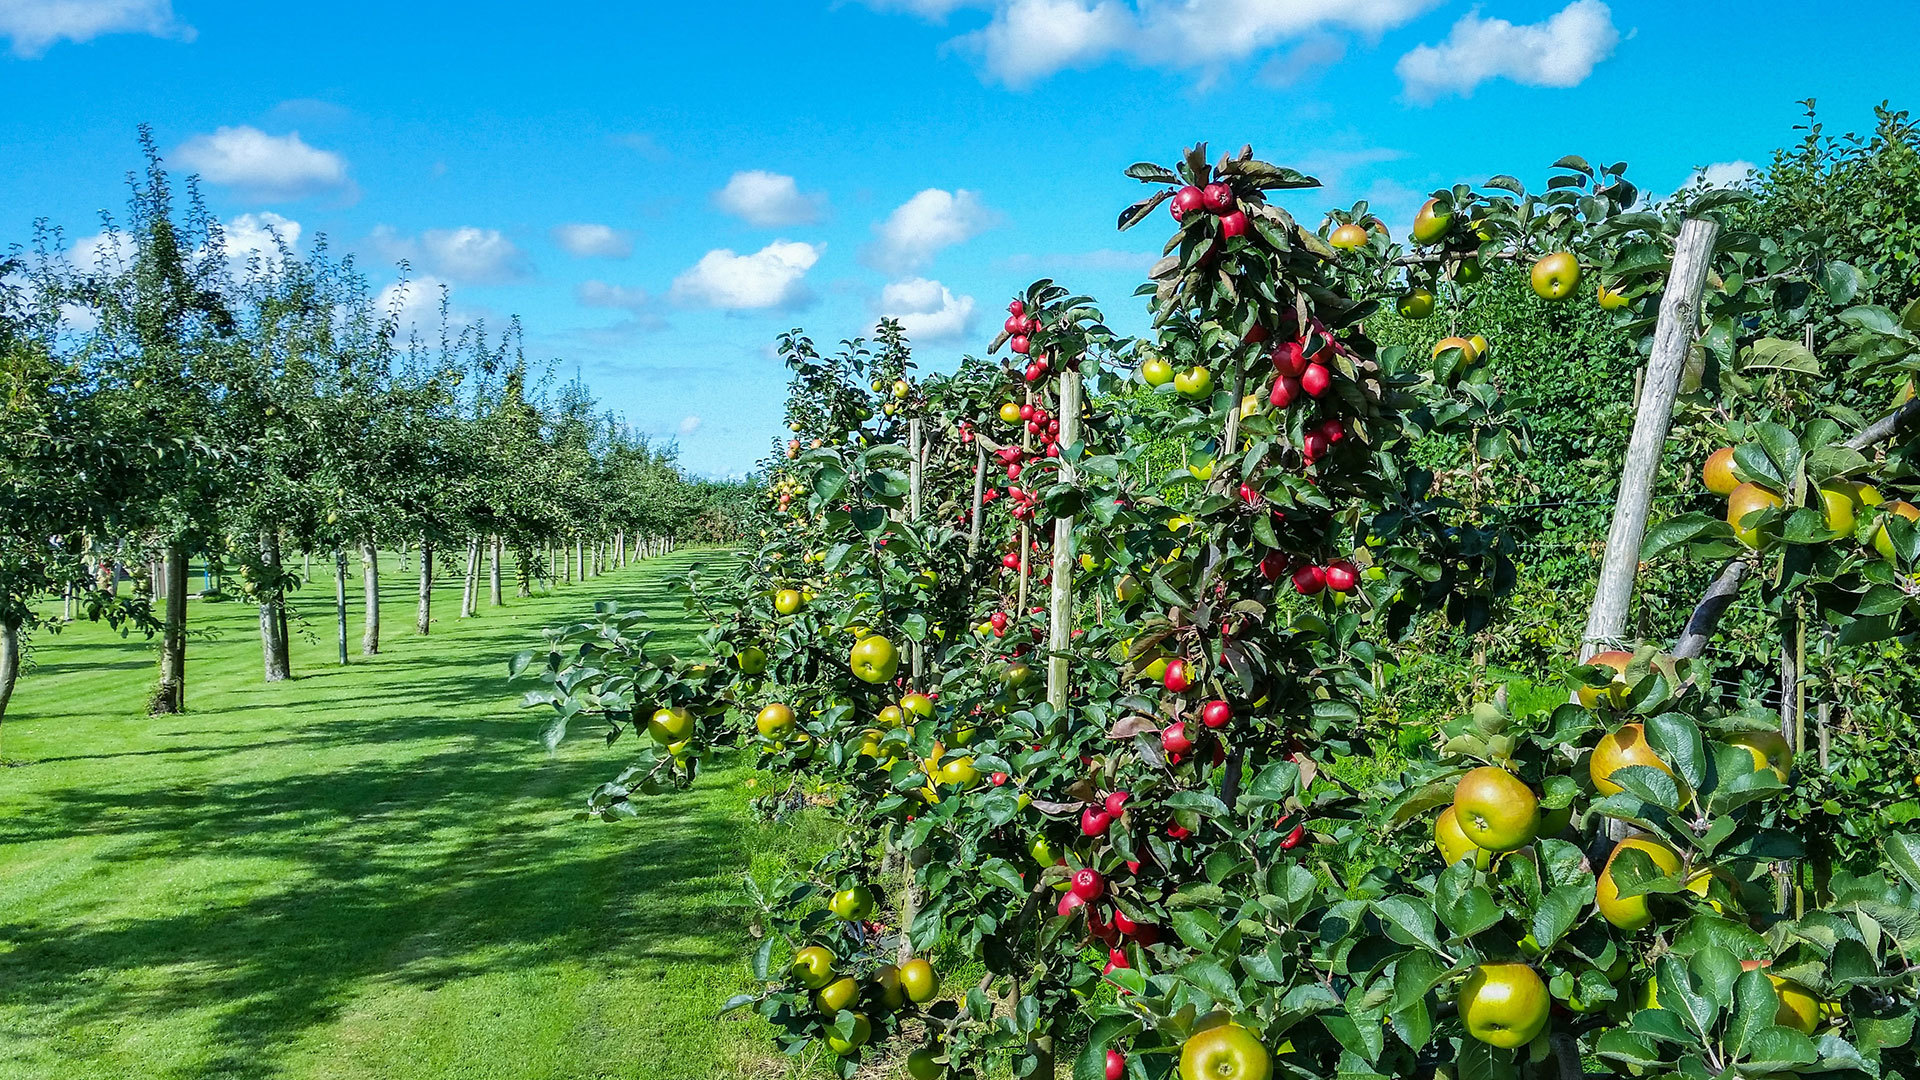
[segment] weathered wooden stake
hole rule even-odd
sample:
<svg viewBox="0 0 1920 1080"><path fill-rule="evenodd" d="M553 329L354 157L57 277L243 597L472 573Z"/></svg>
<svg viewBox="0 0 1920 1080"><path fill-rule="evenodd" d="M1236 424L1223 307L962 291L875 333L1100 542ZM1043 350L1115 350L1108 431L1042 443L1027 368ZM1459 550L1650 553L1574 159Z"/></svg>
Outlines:
<svg viewBox="0 0 1920 1080"><path fill-rule="evenodd" d="M1048 702L1057 713L1065 710L1069 695L1069 651L1074 612L1072 577L1074 517L1066 516L1055 519L1052 555L1049 648L1047 679ZM1061 449L1059 482L1070 485L1077 481L1076 471L1068 456L1068 450L1080 440L1081 387L1079 374L1070 364L1060 375L1058 401L1061 429L1057 443Z"/></svg>
<svg viewBox="0 0 1920 1080"><path fill-rule="evenodd" d="M1658 470L1669 428L1680 376L1699 327L1702 298L1719 225L1705 219L1688 219L1681 227L1627 453L1593 604L1582 639L1580 658L1584 660L1620 641L1625 635L1637 569Z"/></svg>

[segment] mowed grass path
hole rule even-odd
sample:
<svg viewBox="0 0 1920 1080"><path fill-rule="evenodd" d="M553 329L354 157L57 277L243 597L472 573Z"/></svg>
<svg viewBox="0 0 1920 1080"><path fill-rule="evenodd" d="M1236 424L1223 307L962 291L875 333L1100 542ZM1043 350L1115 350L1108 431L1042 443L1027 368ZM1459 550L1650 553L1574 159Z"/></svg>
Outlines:
<svg viewBox="0 0 1920 1080"><path fill-rule="evenodd" d="M626 745L609 750L589 723L550 757L536 741L544 716L518 708L518 688L504 682L506 657L603 598L642 607L689 645L695 632L668 586L692 562L726 555L683 552L458 620L458 584L439 590L439 619L430 638L413 635L413 580L388 559L384 653L360 659L356 575L351 666L334 666L330 571L321 569L297 601L317 641L296 635L293 682L262 683L255 609L240 603L193 603L192 623L218 637L191 643L187 714L151 720L141 712L153 675L154 646L82 624L40 642L37 667L23 679L5 726L0 786L0 1079L23 1080L550 1078L703 1078L783 1073L757 1017L713 1018L721 1001L744 987L747 932L740 877L760 850L801 840L751 823L737 774L711 773L690 792L651 801L644 822L619 827L572 820L581 796L618 769Z"/></svg>

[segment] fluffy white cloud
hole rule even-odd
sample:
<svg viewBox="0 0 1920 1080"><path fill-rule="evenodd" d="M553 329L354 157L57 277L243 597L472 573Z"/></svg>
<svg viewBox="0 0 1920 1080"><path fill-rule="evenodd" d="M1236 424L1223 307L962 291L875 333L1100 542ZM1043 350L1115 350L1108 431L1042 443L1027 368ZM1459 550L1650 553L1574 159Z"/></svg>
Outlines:
<svg viewBox="0 0 1920 1080"><path fill-rule="evenodd" d="M225 247L230 258L242 263L255 256L264 262L276 262L280 257L280 243L284 244L289 251L296 250L302 233L301 223L272 212L242 213L224 224Z"/></svg>
<svg viewBox="0 0 1920 1080"><path fill-rule="evenodd" d="M1706 165L1693 173L1684 187L1704 186L1720 188L1737 186L1746 181L1750 172L1756 169L1754 163L1744 160L1734 160Z"/></svg>
<svg viewBox="0 0 1920 1080"><path fill-rule="evenodd" d="M10 39L12 53L21 58L38 57L59 40L83 43L99 36L120 33L135 33L190 42L196 36L193 28L176 20L169 0L5 0L0 3L0 36Z"/></svg>
<svg viewBox="0 0 1920 1080"><path fill-rule="evenodd" d="M1608 7L1600 0L1577 0L1541 23L1516 25L1503 19L1484 19L1475 10L1454 24L1448 38L1438 45L1421 45L1401 57L1396 66L1408 99L1426 104L1448 94L1470 95L1481 82L1503 77L1522 85L1569 88L1585 80L1597 64L1609 57L1620 40Z"/></svg>
<svg viewBox="0 0 1920 1080"><path fill-rule="evenodd" d="M921 278L911 278L887 284L882 291L879 304L881 317L896 318L912 340L926 342L956 338L966 335L972 327L975 303L971 296L956 296L950 289L937 281Z"/></svg>
<svg viewBox="0 0 1920 1080"><path fill-rule="evenodd" d="M778 227L812 223L818 220L825 201L822 195L801 193L793 177L760 170L735 172L725 187L714 194L713 201L718 208L751 224L764 227Z"/></svg>
<svg viewBox="0 0 1920 1080"><path fill-rule="evenodd" d="M428 267L438 276L461 284L487 284L517 280L526 274L528 266L524 253L499 230L467 226L451 229L429 229L416 238L401 235L390 226L380 225L373 230L370 240L387 258Z"/></svg>
<svg viewBox="0 0 1920 1080"><path fill-rule="evenodd" d="M1254 56L1285 43L1340 29L1375 35L1407 22L1440 0L1013 0L866 0L880 10L906 10L937 21L959 6L991 6L994 14L986 27L956 39L960 47L977 55L988 75L1011 86L1025 86L1065 68L1088 67L1114 59L1173 69L1214 68ZM1301 62L1331 63L1340 50L1322 42L1299 56Z"/></svg>
<svg viewBox="0 0 1920 1080"><path fill-rule="evenodd" d="M896 209L882 222L875 226L876 239L867 252L867 260L888 273L901 274L924 268L939 250L967 241L993 225L998 217L981 199L978 193L962 189L952 192L939 189L925 189Z"/></svg>
<svg viewBox="0 0 1920 1080"><path fill-rule="evenodd" d="M422 235L421 244L431 266L438 272L455 281L478 283L510 281L523 276L526 268L525 256L500 230L466 226L449 230L429 230Z"/></svg>
<svg viewBox="0 0 1920 1080"><path fill-rule="evenodd" d="M631 235L604 224L584 223L571 223L557 226L552 230L553 239L572 255L584 257L626 258L632 254L633 246Z"/></svg>
<svg viewBox="0 0 1920 1080"><path fill-rule="evenodd" d="M104 232L79 239L66 251L66 259L76 269L87 272L111 272L121 268L133 255L133 246L123 233L113 232Z"/></svg>
<svg viewBox="0 0 1920 1080"><path fill-rule="evenodd" d="M382 289L375 299L378 311L395 317L395 336L404 339L414 332L428 338L439 328L441 317L440 309L443 295L450 295L450 285L446 282L428 274L408 281L395 282ZM461 318L450 311L448 317L457 323Z"/></svg>
<svg viewBox="0 0 1920 1080"><path fill-rule="evenodd" d="M295 199L348 187L347 164L341 155L309 146L296 131L282 136L269 135L256 128L244 125L218 128L214 133L192 137L175 152L181 163L211 182L240 188L263 200Z"/></svg>
<svg viewBox="0 0 1920 1080"><path fill-rule="evenodd" d="M689 415L682 418L677 428L678 434L682 437L690 436L701 427L703 420L699 415Z"/></svg>
<svg viewBox="0 0 1920 1080"><path fill-rule="evenodd" d="M729 249L712 250L674 281L670 295L677 303L733 310L794 307L808 299L803 278L816 263L823 247L798 242L776 241L754 254L740 255Z"/></svg>

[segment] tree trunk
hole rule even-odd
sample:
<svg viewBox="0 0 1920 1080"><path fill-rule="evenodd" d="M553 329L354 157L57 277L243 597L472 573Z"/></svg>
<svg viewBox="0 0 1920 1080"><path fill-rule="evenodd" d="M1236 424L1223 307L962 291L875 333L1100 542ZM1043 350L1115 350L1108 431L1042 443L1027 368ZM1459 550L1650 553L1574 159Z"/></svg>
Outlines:
<svg viewBox="0 0 1920 1080"><path fill-rule="evenodd" d="M503 540L496 533L492 539L489 582L490 588L489 594L491 606L499 606L503 605L502 580Z"/></svg>
<svg viewBox="0 0 1920 1080"><path fill-rule="evenodd" d="M14 621L0 621L0 723L4 722L7 707L20 671L21 659L21 624ZM0 755L0 762L4 762L4 757Z"/></svg>
<svg viewBox="0 0 1920 1080"><path fill-rule="evenodd" d="M164 560L157 558L149 561L149 589L151 600L157 603L164 601L167 592L166 585L167 580Z"/></svg>
<svg viewBox="0 0 1920 1080"><path fill-rule="evenodd" d="M416 634L427 636L430 632L434 548L430 539L423 537L420 549L421 554L416 621Z"/></svg>
<svg viewBox="0 0 1920 1080"><path fill-rule="evenodd" d="M379 558L377 545L369 540L362 545L364 600L364 623L361 649L363 656L377 655L379 651L380 631Z"/></svg>
<svg viewBox="0 0 1920 1080"><path fill-rule="evenodd" d="M626 543L624 530L616 530L614 539L615 553L614 564L616 568L623 568L626 564Z"/></svg>
<svg viewBox="0 0 1920 1080"><path fill-rule="evenodd" d="M532 595L532 581L534 558L532 550L522 548L515 552L516 574L516 597L529 599Z"/></svg>
<svg viewBox="0 0 1920 1080"><path fill-rule="evenodd" d="M463 594L460 615L463 619L472 617L477 613L479 572L481 561L479 537L474 537L468 543L467 564L463 582Z"/></svg>
<svg viewBox="0 0 1920 1080"><path fill-rule="evenodd" d="M266 530L261 537L263 563L271 584L260 602L259 622L262 641L264 681L270 683L285 680L290 676L289 651L284 636L284 619L281 614L286 601L279 577L281 565L279 537L274 530Z"/></svg>
<svg viewBox="0 0 1920 1080"><path fill-rule="evenodd" d="M337 549L335 555L336 586L335 590L338 664L345 666L348 662L348 634L346 589L347 571L347 557L344 549Z"/></svg>
<svg viewBox="0 0 1920 1080"><path fill-rule="evenodd" d="M186 661L186 610L188 567L188 554L182 541L174 540L167 548L164 566L165 598L159 684L151 704L150 713L156 715L184 712L185 665Z"/></svg>

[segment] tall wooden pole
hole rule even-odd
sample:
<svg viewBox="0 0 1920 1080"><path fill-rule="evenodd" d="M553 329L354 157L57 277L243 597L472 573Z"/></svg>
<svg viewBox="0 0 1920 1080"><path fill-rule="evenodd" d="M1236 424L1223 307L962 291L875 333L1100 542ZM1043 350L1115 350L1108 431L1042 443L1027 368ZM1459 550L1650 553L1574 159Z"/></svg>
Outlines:
<svg viewBox="0 0 1920 1080"><path fill-rule="evenodd" d="M1069 698L1069 651L1074 611L1072 578L1074 517L1066 516L1055 519L1052 555L1047 699L1057 714L1065 709ZM1073 485L1078 478L1067 451L1080 441L1081 386L1079 373L1069 364L1060 376L1058 406L1061 428L1057 444L1061 449L1059 481L1064 484Z"/></svg>
<svg viewBox="0 0 1920 1080"><path fill-rule="evenodd" d="M1670 425L1679 379L1699 327L1703 294L1719 225L1705 219L1687 219L1681 228L1633 426L1595 596L1583 636L1580 657L1583 661L1621 641L1625 635L1639 560L1659 466Z"/></svg>
<svg viewBox="0 0 1920 1080"><path fill-rule="evenodd" d="M916 524L921 520L923 483L923 428L921 418L910 418L909 423L909 509L910 521ZM909 640L910 673L915 686L919 686L923 673L923 644L919 641Z"/></svg>
<svg viewBox="0 0 1920 1080"><path fill-rule="evenodd" d="M978 556L983 526L985 482L988 459L987 449L977 434L974 440L976 448L975 472L972 493L971 520L968 550L969 563Z"/></svg>

